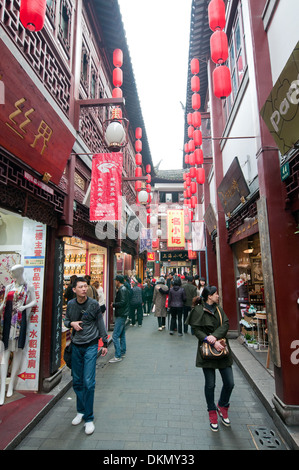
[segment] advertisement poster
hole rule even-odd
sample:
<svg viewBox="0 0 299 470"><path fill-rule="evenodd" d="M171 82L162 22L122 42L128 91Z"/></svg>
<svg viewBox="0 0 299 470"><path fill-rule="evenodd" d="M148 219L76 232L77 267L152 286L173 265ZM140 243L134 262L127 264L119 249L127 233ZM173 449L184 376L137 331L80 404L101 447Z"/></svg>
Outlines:
<svg viewBox="0 0 299 470"><path fill-rule="evenodd" d="M170 248L174 247L178 248L185 247L184 221L184 212L181 208L180 210L167 210L167 247Z"/></svg>
<svg viewBox="0 0 299 470"><path fill-rule="evenodd" d="M16 390L23 390L38 391L41 336L42 314L43 295L44 285L45 253L46 241L46 225L29 219L24 219L22 241L22 254L21 263L24 267L24 277L26 281L34 286L37 305L32 308L28 319L26 343L23 352L23 356L16 386Z"/></svg>

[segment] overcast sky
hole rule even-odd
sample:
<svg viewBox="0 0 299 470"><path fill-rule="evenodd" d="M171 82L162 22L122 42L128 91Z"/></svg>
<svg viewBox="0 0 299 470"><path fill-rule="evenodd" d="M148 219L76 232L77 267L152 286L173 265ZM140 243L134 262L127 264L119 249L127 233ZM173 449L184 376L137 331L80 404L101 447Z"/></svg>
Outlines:
<svg viewBox="0 0 299 470"><path fill-rule="evenodd" d="M153 162L155 166L162 160L159 169L173 169L182 168L184 137L184 109L186 97L191 9L191 0L118 0L120 7L135 78L145 126Z"/></svg>

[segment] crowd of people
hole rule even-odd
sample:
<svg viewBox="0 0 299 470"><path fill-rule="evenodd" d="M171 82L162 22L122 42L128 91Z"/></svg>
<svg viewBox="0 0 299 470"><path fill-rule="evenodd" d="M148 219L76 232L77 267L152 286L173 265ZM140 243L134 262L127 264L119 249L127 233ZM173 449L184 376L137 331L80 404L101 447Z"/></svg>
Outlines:
<svg viewBox="0 0 299 470"><path fill-rule="evenodd" d="M142 326L143 316L153 313L157 319L159 332L165 329L167 314L170 321L169 334L173 335L177 331L179 337L187 334L189 325L192 333L198 340L196 366L203 369L205 380L204 390L209 416L211 431L218 431L218 414L224 426L230 426L228 415L229 401L234 385L230 349L226 337L229 327L228 317L219 305L219 295L215 286L207 286L204 278L187 274L181 275L170 273L157 279L148 277L142 284L140 277L117 275L115 279L116 292L114 301L110 304L114 311L114 326L112 338L116 355L108 363L121 362L126 355L126 326L128 317L132 326ZM72 328L72 360L73 386L77 396L77 414L71 423L76 426L84 419L86 435L94 432L93 415L93 400L95 385L95 367L98 348L98 340L101 336L103 342L102 355L106 355L108 338L102 315L106 309L102 287L97 284L90 285L90 275L83 278L74 278L66 292L67 310L64 322L66 327ZM216 406L214 399L216 381L215 372L219 368L223 383L219 400ZM215 349L217 358L203 358L201 348L204 343ZM220 353L226 347L229 354L222 357Z"/></svg>

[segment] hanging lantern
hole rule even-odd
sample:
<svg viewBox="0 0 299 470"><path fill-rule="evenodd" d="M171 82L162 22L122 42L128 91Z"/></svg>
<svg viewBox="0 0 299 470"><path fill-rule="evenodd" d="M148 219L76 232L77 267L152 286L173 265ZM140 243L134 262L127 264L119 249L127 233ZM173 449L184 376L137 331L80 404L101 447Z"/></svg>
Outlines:
<svg viewBox="0 0 299 470"><path fill-rule="evenodd" d="M195 166L195 159L194 152L192 152L189 156L189 164L193 166L194 164Z"/></svg>
<svg viewBox="0 0 299 470"><path fill-rule="evenodd" d="M227 97L231 94L232 90L230 71L228 67L226 66L220 66L215 68L213 72L213 83L214 93L217 98L223 99Z"/></svg>
<svg viewBox="0 0 299 470"><path fill-rule="evenodd" d="M191 167L190 170L190 174L191 178L195 178L196 176L196 169L195 167ZM190 182L190 187L192 183L193 182Z"/></svg>
<svg viewBox="0 0 299 470"><path fill-rule="evenodd" d="M194 140L192 139L190 139L188 144L189 152L194 152L195 148Z"/></svg>
<svg viewBox="0 0 299 470"><path fill-rule="evenodd" d="M146 166L146 173L150 173L151 171L151 165L149 164L147 165Z"/></svg>
<svg viewBox="0 0 299 470"><path fill-rule="evenodd" d="M189 164L189 154L185 154L185 164Z"/></svg>
<svg viewBox="0 0 299 470"><path fill-rule="evenodd" d="M123 73L121 68L118 67L113 70L113 85L116 87L120 87L122 85L123 81Z"/></svg>
<svg viewBox="0 0 299 470"><path fill-rule="evenodd" d="M123 95L122 90L121 88L117 87L113 89L112 92L112 97L115 98L122 98Z"/></svg>
<svg viewBox="0 0 299 470"><path fill-rule="evenodd" d="M189 127L188 125L188 137L191 138L193 137L194 127L190 125Z"/></svg>
<svg viewBox="0 0 299 470"><path fill-rule="evenodd" d="M187 175L184 171L183 176L183 180L186 181Z"/></svg>
<svg viewBox="0 0 299 470"><path fill-rule="evenodd" d="M119 121L113 119L107 127L105 132L105 136L107 141L107 145L110 151L113 152L119 152L125 139L125 131L122 125Z"/></svg>
<svg viewBox="0 0 299 470"><path fill-rule="evenodd" d="M219 64L223 64L228 58L228 42L226 33L223 31L217 30L211 35L210 42L211 58L214 63Z"/></svg>
<svg viewBox="0 0 299 470"><path fill-rule="evenodd" d="M140 141L139 139L135 141L135 149L137 153L138 151L138 153L142 151L142 144L141 139Z"/></svg>
<svg viewBox="0 0 299 470"><path fill-rule="evenodd" d="M190 63L191 74L192 73L194 75L198 74L200 69L199 62L199 61L200 60L193 58Z"/></svg>
<svg viewBox="0 0 299 470"><path fill-rule="evenodd" d="M138 193L138 199L140 203L144 203L148 202L149 196L147 192L143 189Z"/></svg>
<svg viewBox="0 0 299 470"><path fill-rule="evenodd" d="M194 132L194 138L193 138L195 146L201 146L202 144L202 132L200 130L196 129Z"/></svg>
<svg viewBox="0 0 299 470"><path fill-rule="evenodd" d="M184 199L187 199L187 187L183 193Z"/></svg>
<svg viewBox="0 0 299 470"><path fill-rule="evenodd" d="M192 115L192 123L194 127L200 127L201 125L201 113L198 111L194 111Z"/></svg>
<svg viewBox="0 0 299 470"><path fill-rule="evenodd" d="M152 175L148 174L146 176L146 181L147 183L151 183L151 176Z"/></svg>
<svg viewBox="0 0 299 470"><path fill-rule="evenodd" d="M123 53L121 49L115 49L113 52L113 65L116 67L121 67L123 64Z"/></svg>
<svg viewBox="0 0 299 470"><path fill-rule="evenodd" d="M192 194L195 194L197 189L197 185L195 181L192 181L191 184L190 189Z"/></svg>
<svg viewBox="0 0 299 470"><path fill-rule="evenodd" d="M187 197L187 198L191 198L191 190L189 186L186 191Z"/></svg>
<svg viewBox="0 0 299 470"><path fill-rule="evenodd" d="M142 182L139 180L137 181L135 181L135 191L141 191L142 186Z"/></svg>
<svg viewBox="0 0 299 470"><path fill-rule="evenodd" d="M188 153L189 149L188 151L188 143L185 143L184 145L184 149L185 153Z"/></svg>
<svg viewBox="0 0 299 470"><path fill-rule="evenodd" d="M186 179L187 185L188 186L190 186L191 182L191 177L189 173Z"/></svg>
<svg viewBox="0 0 299 470"><path fill-rule="evenodd" d="M142 175L142 168L139 166L135 168L135 177L141 177Z"/></svg>
<svg viewBox="0 0 299 470"><path fill-rule="evenodd" d="M188 182L184 181L183 186L184 186L184 190L188 189L187 188L187 183Z"/></svg>
<svg viewBox="0 0 299 470"><path fill-rule="evenodd" d="M195 164L198 165L202 165L203 163L203 153L202 149L196 148L194 152L195 160Z"/></svg>
<svg viewBox="0 0 299 470"><path fill-rule="evenodd" d="M136 153L138 154L135 154L135 162L137 166L143 165L142 164L142 155L140 153Z"/></svg>
<svg viewBox="0 0 299 470"><path fill-rule="evenodd" d="M151 191L151 185L150 184L146 184L146 190L149 194Z"/></svg>
<svg viewBox="0 0 299 470"><path fill-rule="evenodd" d="M146 209L148 214L152 213L151 212L151 209L149 205L147 208L148 209Z"/></svg>
<svg viewBox="0 0 299 470"><path fill-rule="evenodd" d="M46 9L46 0L34 0L28 1L22 0L20 6L20 20L24 27L30 31L35 32L39 31L43 28L45 19Z"/></svg>
<svg viewBox="0 0 299 470"><path fill-rule="evenodd" d="M192 221L194 216L193 211L189 211L188 216L190 221Z"/></svg>
<svg viewBox="0 0 299 470"><path fill-rule="evenodd" d="M201 98L199 94L197 93L193 93L192 96L192 109L196 110L200 109L201 105Z"/></svg>
<svg viewBox="0 0 299 470"><path fill-rule="evenodd" d="M226 22L225 11L225 5L223 0L211 0L211 1L208 6L208 11L209 25L211 30L214 31L219 30L223 30L225 27Z"/></svg>
<svg viewBox="0 0 299 470"><path fill-rule="evenodd" d="M197 198L196 196L192 196L191 199L191 207L194 208L196 207L197 203Z"/></svg>
<svg viewBox="0 0 299 470"><path fill-rule="evenodd" d="M196 180L198 184L204 184L205 180L205 173L204 168L197 168L196 173Z"/></svg>
<svg viewBox="0 0 299 470"><path fill-rule="evenodd" d="M150 224L150 216L148 213L147 218L147 224Z"/></svg>
<svg viewBox="0 0 299 470"><path fill-rule="evenodd" d="M190 125L192 124L192 113L188 113L187 118L187 124Z"/></svg>
<svg viewBox="0 0 299 470"><path fill-rule="evenodd" d="M139 140L142 138L142 130L139 126L137 129L136 127L135 134L135 138Z"/></svg>
<svg viewBox="0 0 299 470"><path fill-rule="evenodd" d="M154 213L150 218L150 224L153 225L157 225L158 223L158 218Z"/></svg>
<svg viewBox="0 0 299 470"><path fill-rule="evenodd" d="M196 75L195 75L191 77L191 90L194 92L198 92L200 89L200 80L198 76Z"/></svg>

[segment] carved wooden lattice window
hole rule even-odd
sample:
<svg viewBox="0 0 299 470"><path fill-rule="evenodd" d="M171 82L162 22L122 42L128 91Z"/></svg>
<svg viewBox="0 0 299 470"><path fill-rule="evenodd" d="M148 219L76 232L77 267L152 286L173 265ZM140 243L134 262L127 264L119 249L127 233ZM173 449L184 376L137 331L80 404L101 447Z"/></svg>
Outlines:
<svg viewBox="0 0 299 470"><path fill-rule="evenodd" d="M81 83L87 94L88 94L89 76L89 67L90 57L89 52L85 44L83 42L82 46L81 63Z"/></svg>
<svg viewBox="0 0 299 470"><path fill-rule="evenodd" d="M61 42L67 53L69 54L70 50L71 32L71 26L72 10L71 6L67 0L62 0L60 6L60 14L59 29L59 33L58 35Z"/></svg>

